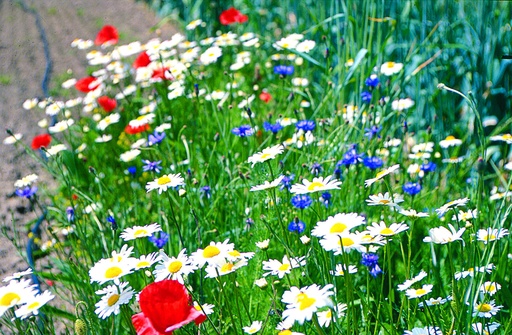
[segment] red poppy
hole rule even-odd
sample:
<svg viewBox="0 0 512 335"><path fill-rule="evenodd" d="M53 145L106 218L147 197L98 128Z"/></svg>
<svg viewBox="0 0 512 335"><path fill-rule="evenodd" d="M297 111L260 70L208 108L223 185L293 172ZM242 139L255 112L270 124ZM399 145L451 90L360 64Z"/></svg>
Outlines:
<svg viewBox="0 0 512 335"><path fill-rule="evenodd" d="M128 134L132 135L140 133L146 131L150 130L150 125L148 124L143 124L145 125L135 126L136 127L128 125L125 128L125 132Z"/></svg>
<svg viewBox="0 0 512 335"><path fill-rule="evenodd" d="M34 137L31 144L32 149L37 150L43 147L47 148L50 144L52 139L50 135L48 134L42 134Z"/></svg>
<svg viewBox="0 0 512 335"><path fill-rule="evenodd" d="M113 110L117 107L117 101L114 99L107 96L102 96L96 99L98 103L107 113L112 111Z"/></svg>
<svg viewBox="0 0 512 335"><path fill-rule="evenodd" d="M144 67L148 66L151 62L150 58L146 51L143 51L135 60L132 65L135 69Z"/></svg>
<svg viewBox="0 0 512 335"><path fill-rule="evenodd" d="M167 67L163 68L162 67L153 70L152 77L154 79L169 80L173 80L174 78Z"/></svg>
<svg viewBox="0 0 512 335"><path fill-rule="evenodd" d="M86 93L87 93L96 89L100 84L96 77L90 76L78 80L75 84L75 88L79 91Z"/></svg>
<svg viewBox="0 0 512 335"><path fill-rule="evenodd" d="M176 280L164 280L150 284L143 289L139 296L139 301L141 312L132 316L132 322L138 335L172 335L173 331L193 321L198 325L204 321L206 317L203 313L192 306L190 298L184 286Z"/></svg>
<svg viewBox="0 0 512 335"><path fill-rule="evenodd" d="M95 40L95 44L97 45L101 45L105 44L112 45L117 43L119 39L119 36L117 30L114 26L109 25L105 25L98 33Z"/></svg>
<svg viewBox="0 0 512 335"><path fill-rule="evenodd" d="M259 96L260 100L261 100L266 103L268 103L272 98L272 97L268 92L264 91L262 92L261 92Z"/></svg>
<svg viewBox="0 0 512 335"><path fill-rule="evenodd" d="M249 17L245 15L240 12L236 9L232 7L222 12L219 18L221 24L224 25L229 25L235 23L243 23L247 21Z"/></svg>

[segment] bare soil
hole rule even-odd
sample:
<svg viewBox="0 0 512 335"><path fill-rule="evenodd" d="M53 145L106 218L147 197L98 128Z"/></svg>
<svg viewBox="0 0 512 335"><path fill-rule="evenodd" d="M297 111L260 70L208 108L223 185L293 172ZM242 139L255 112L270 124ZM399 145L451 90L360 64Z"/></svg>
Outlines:
<svg viewBox="0 0 512 335"><path fill-rule="evenodd" d="M0 129L0 141L8 136L4 129L10 129L14 133L23 133L22 142L29 146L33 137L46 131L37 126L37 122L46 116L39 110L26 111L21 107L26 98L43 97L41 82L44 74L46 63L42 41L34 14L25 10L21 3L25 3L27 8L38 13L49 43L51 57L53 64L50 88L60 85L59 79L70 69L76 79L86 75L85 52L71 48L70 44L76 38L93 39L104 24L116 26L120 34L120 43L127 43L138 40L144 42L158 35L150 29L160 21L152 11L144 4L129 0L0 0ZM14 195L14 182L24 176L33 173L38 174L41 179L38 183L41 192L53 186L51 177L46 173L35 159L26 154L22 146L7 145L0 143L0 225L9 237L0 236L0 280L13 272L26 269L28 265L23 256L19 254L13 244L14 231L19 231L21 239L17 241L22 249L26 241L27 231L26 226L39 215L30 209L28 201ZM161 37L165 39L173 35L177 31L167 23L160 28Z"/></svg>

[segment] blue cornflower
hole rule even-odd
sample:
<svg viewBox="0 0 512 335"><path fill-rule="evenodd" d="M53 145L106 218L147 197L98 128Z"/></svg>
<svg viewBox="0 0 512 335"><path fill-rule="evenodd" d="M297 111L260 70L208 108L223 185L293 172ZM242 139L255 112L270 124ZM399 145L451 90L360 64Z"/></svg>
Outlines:
<svg viewBox="0 0 512 335"><path fill-rule="evenodd" d="M383 162L381 158L376 156L372 157L366 157L363 159L363 163L364 165L372 170L374 170L383 166Z"/></svg>
<svg viewBox="0 0 512 335"><path fill-rule="evenodd" d="M312 204L313 200L312 199L309 195L305 194L299 194L292 197L291 202L293 206L299 209L304 209L308 207Z"/></svg>
<svg viewBox="0 0 512 335"><path fill-rule="evenodd" d="M254 129L249 125L242 125L239 127L234 128L230 131L235 135L243 138L244 137L250 136L254 134Z"/></svg>
<svg viewBox="0 0 512 335"><path fill-rule="evenodd" d="M352 165L362 161L361 155L357 153L356 149L356 145L352 145L350 148L343 156L343 157L340 163L346 166Z"/></svg>
<svg viewBox="0 0 512 335"><path fill-rule="evenodd" d="M320 163L314 162L310 170L313 175L317 176L324 171Z"/></svg>
<svg viewBox="0 0 512 335"><path fill-rule="evenodd" d="M364 136L369 137L367 138L371 140L374 136L378 136L376 137L380 138L379 132L382 130L382 127L373 125L371 128L365 128L365 132Z"/></svg>
<svg viewBox="0 0 512 335"><path fill-rule="evenodd" d="M422 164L420 168L422 171L427 172L434 172L437 166L436 164L432 162L427 162L429 163Z"/></svg>
<svg viewBox="0 0 512 335"><path fill-rule="evenodd" d="M286 188L286 189L290 189L292 185L292 182L295 176L294 174L289 174L291 175L285 176L283 177L280 183L281 185L280 189L282 190Z"/></svg>
<svg viewBox="0 0 512 335"><path fill-rule="evenodd" d="M329 192L323 192L320 197L319 200L321 202L327 207L331 204L330 203L332 196Z"/></svg>
<svg viewBox="0 0 512 335"><path fill-rule="evenodd" d="M118 226L116 221L114 217L111 215L110 214L107 218L107 220L111 225L112 230L117 230Z"/></svg>
<svg viewBox="0 0 512 335"><path fill-rule="evenodd" d="M145 164L143 167L143 171L153 171L159 174L162 168L159 164L163 161L156 161L152 162L148 160L143 160L141 161Z"/></svg>
<svg viewBox="0 0 512 335"><path fill-rule="evenodd" d="M159 232L159 236L158 238L156 233L155 233L148 237L148 240L154 244L157 248L161 249L167 242L169 238L169 235L166 233L162 231Z"/></svg>
<svg viewBox="0 0 512 335"><path fill-rule="evenodd" d="M201 193L201 196L205 196L208 200L211 196L211 188L208 186L204 186L200 189Z"/></svg>
<svg viewBox="0 0 512 335"><path fill-rule="evenodd" d="M411 195L415 195L419 193L421 190L422 189L421 184L417 183L410 182L406 182L402 187L403 191Z"/></svg>
<svg viewBox="0 0 512 335"><path fill-rule="evenodd" d="M156 131L152 134L149 134L148 137L148 145L150 146L160 143L166 136L164 132L160 133Z"/></svg>
<svg viewBox="0 0 512 335"><path fill-rule="evenodd" d="M365 80L365 84L369 87L372 88L376 87L379 83L380 82L376 74L373 74Z"/></svg>
<svg viewBox="0 0 512 335"><path fill-rule="evenodd" d="M364 91L361 94L361 98L363 103L369 104L371 102L372 98L372 94L370 92Z"/></svg>
<svg viewBox="0 0 512 335"><path fill-rule="evenodd" d="M304 231L306 226L304 222L300 220L296 217L288 226L288 230L291 232L296 232L299 234L300 234Z"/></svg>
<svg viewBox="0 0 512 335"><path fill-rule="evenodd" d="M137 172L137 168L135 166L131 166L127 168L128 173L129 173L133 176L135 176Z"/></svg>
<svg viewBox="0 0 512 335"><path fill-rule="evenodd" d="M284 76L291 75L294 73L294 67L290 65L289 66L285 65L276 65L274 68L274 73L280 75Z"/></svg>
<svg viewBox="0 0 512 335"><path fill-rule="evenodd" d="M336 163L334 173L337 179L341 179L342 170L342 166L344 165L342 160L340 160Z"/></svg>
<svg viewBox="0 0 512 335"><path fill-rule="evenodd" d="M16 189L14 193L20 197L24 197L28 199L29 199L37 192L38 188L37 186L27 186L25 187Z"/></svg>
<svg viewBox="0 0 512 335"><path fill-rule="evenodd" d="M314 130L316 126L315 122L311 120L299 120L295 125L298 130L302 130L305 132Z"/></svg>
<svg viewBox="0 0 512 335"><path fill-rule="evenodd" d="M382 273L382 271L378 264L378 261L379 257L377 254L373 253L362 253L362 257L361 264L369 268L370 275L375 278L376 277L380 274Z"/></svg>
<svg viewBox="0 0 512 335"><path fill-rule="evenodd" d="M279 123L272 124L268 122L265 121L263 124L263 128L265 131L269 131L275 134L277 133L283 128L281 124Z"/></svg>
<svg viewBox="0 0 512 335"><path fill-rule="evenodd" d="M73 207L69 206L68 206L66 210L66 215L68 222L71 222L75 220L75 212Z"/></svg>

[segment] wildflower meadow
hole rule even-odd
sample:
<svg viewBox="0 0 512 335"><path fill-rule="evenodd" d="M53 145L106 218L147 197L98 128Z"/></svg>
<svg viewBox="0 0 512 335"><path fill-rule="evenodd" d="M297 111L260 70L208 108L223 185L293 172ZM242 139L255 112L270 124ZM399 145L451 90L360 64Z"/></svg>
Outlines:
<svg viewBox="0 0 512 335"><path fill-rule="evenodd" d="M261 6L240 1L220 9L220 15L201 17L199 9L182 19L181 33L120 45L118 28L107 24L94 36L74 36L68 42L88 59L89 76L62 78L57 96L38 99L29 96L21 108L40 115L40 134L21 134L11 128L3 141L34 157L54 178L57 186L47 190L37 174L26 175L12 186L21 201L30 202L39 219L17 228L19 237L27 234L35 262L25 271L7 276L0 287L1 331L16 334L177 334L346 334L385 335L512 334L510 235L512 144L510 109L511 4L504 1L343 1L300 8Z"/></svg>

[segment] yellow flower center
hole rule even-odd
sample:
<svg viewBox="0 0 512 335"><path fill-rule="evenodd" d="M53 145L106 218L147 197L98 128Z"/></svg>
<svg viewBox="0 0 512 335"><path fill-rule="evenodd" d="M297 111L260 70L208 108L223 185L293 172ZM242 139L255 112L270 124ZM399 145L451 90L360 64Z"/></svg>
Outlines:
<svg viewBox="0 0 512 335"><path fill-rule="evenodd" d="M221 271L219 272L223 273L226 273L232 271L232 270L234 266L235 265L231 263L227 263L225 264L221 267Z"/></svg>
<svg viewBox="0 0 512 335"><path fill-rule="evenodd" d="M419 290L418 288L415 292L417 296L421 296L426 294L428 292L425 289L421 288Z"/></svg>
<svg viewBox="0 0 512 335"><path fill-rule="evenodd" d="M235 250L228 252L228 254L234 257L241 257L241 255L239 251Z"/></svg>
<svg viewBox="0 0 512 335"><path fill-rule="evenodd" d="M318 188L320 188L326 186L322 183L317 181L313 182L307 187L308 192L309 191L313 191L317 189Z"/></svg>
<svg viewBox="0 0 512 335"><path fill-rule="evenodd" d="M383 171L382 171L378 173L377 172L376 179L377 179L382 177L386 175L387 173L387 171L385 170Z"/></svg>
<svg viewBox="0 0 512 335"><path fill-rule="evenodd" d="M110 307L117 303L117 302L119 299L119 295L117 294L113 294L113 295L109 297L107 301L107 305Z"/></svg>
<svg viewBox="0 0 512 335"><path fill-rule="evenodd" d="M492 310L492 306L489 304L481 304L477 306L477 310L480 312L490 312Z"/></svg>
<svg viewBox="0 0 512 335"><path fill-rule="evenodd" d="M383 229L380 232L381 235L394 235L394 231L387 227Z"/></svg>
<svg viewBox="0 0 512 335"><path fill-rule="evenodd" d="M447 141L451 140L455 140L456 138L454 136L450 135L448 136L447 136L445 140Z"/></svg>
<svg viewBox="0 0 512 335"><path fill-rule="evenodd" d="M347 227L344 223L338 222L331 226L330 233L341 233L347 229Z"/></svg>
<svg viewBox="0 0 512 335"><path fill-rule="evenodd" d="M288 329L284 330L283 330L278 333L278 335L292 335L292 331L291 331Z"/></svg>
<svg viewBox="0 0 512 335"><path fill-rule="evenodd" d="M332 311L330 310L329 309L325 315L327 319L331 319L332 317Z"/></svg>
<svg viewBox="0 0 512 335"><path fill-rule="evenodd" d="M150 263L147 261L140 261L136 266L136 268L141 269L139 268L144 268L150 266Z"/></svg>
<svg viewBox="0 0 512 335"><path fill-rule="evenodd" d="M172 262L171 262L168 267L168 271L173 274L179 272L183 265L182 261L176 260Z"/></svg>
<svg viewBox="0 0 512 335"><path fill-rule="evenodd" d="M508 140L512 139L512 135L510 134L504 134L502 137L503 139Z"/></svg>
<svg viewBox="0 0 512 335"><path fill-rule="evenodd" d="M108 268L105 273L105 278L112 279L117 277L123 272L122 269L116 266L114 266L109 268Z"/></svg>
<svg viewBox="0 0 512 335"><path fill-rule="evenodd" d="M297 297L297 301L299 304L299 308L301 311L311 306L315 303L316 299L308 297L307 294L303 293L300 293Z"/></svg>
<svg viewBox="0 0 512 335"><path fill-rule="evenodd" d="M29 311L32 310L39 309L37 308L41 305L40 304L37 300L36 302L34 302L27 306L27 308Z"/></svg>
<svg viewBox="0 0 512 335"><path fill-rule="evenodd" d="M260 158L262 159L266 159L270 157L271 155L267 153L265 153L261 155Z"/></svg>
<svg viewBox="0 0 512 335"><path fill-rule="evenodd" d="M205 248L203 252L203 257L207 258L211 258L216 256L220 254L220 249L215 246L210 245Z"/></svg>
<svg viewBox="0 0 512 335"><path fill-rule="evenodd" d="M8 292L7 294L3 295L1 299L0 300L0 306L7 307L9 307L15 304L21 299L19 295L13 292Z"/></svg>
<svg viewBox="0 0 512 335"><path fill-rule="evenodd" d="M395 64L394 62L387 62L386 65L386 67L391 69L392 68L396 65Z"/></svg>
<svg viewBox="0 0 512 335"><path fill-rule="evenodd" d="M165 175L157 179L157 184L159 185L163 185L167 184L171 182L171 179L167 176Z"/></svg>
<svg viewBox="0 0 512 335"><path fill-rule="evenodd" d="M349 237L342 237L341 240L341 245L344 247L348 247L356 243Z"/></svg>
<svg viewBox="0 0 512 335"><path fill-rule="evenodd" d="M286 271L290 268L290 264L286 263L284 263L277 269L280 271Z"/></svg>
<svg viewBox="0 0 512 335"><path fill-rule="evenodd" d="M378 203L383 204L387 204L391 202L392 201L390 201L386 199L382 199L378 201L380 202Z"/></svg>
<svg viewBox="0 0 512 335"><path fill-rule="evenodd" d="M496 287L494 283L490 283L492 284L488 284L484 286L485 290L485 291L489 292L493 292L496 291Z"/></svg>
<svg viewBox="0 0 512 335"><path fill-rule="evenodd" d="M139 237L148 235L148 233L146 229L139 229L134 232L134 237Z"/></svg>

